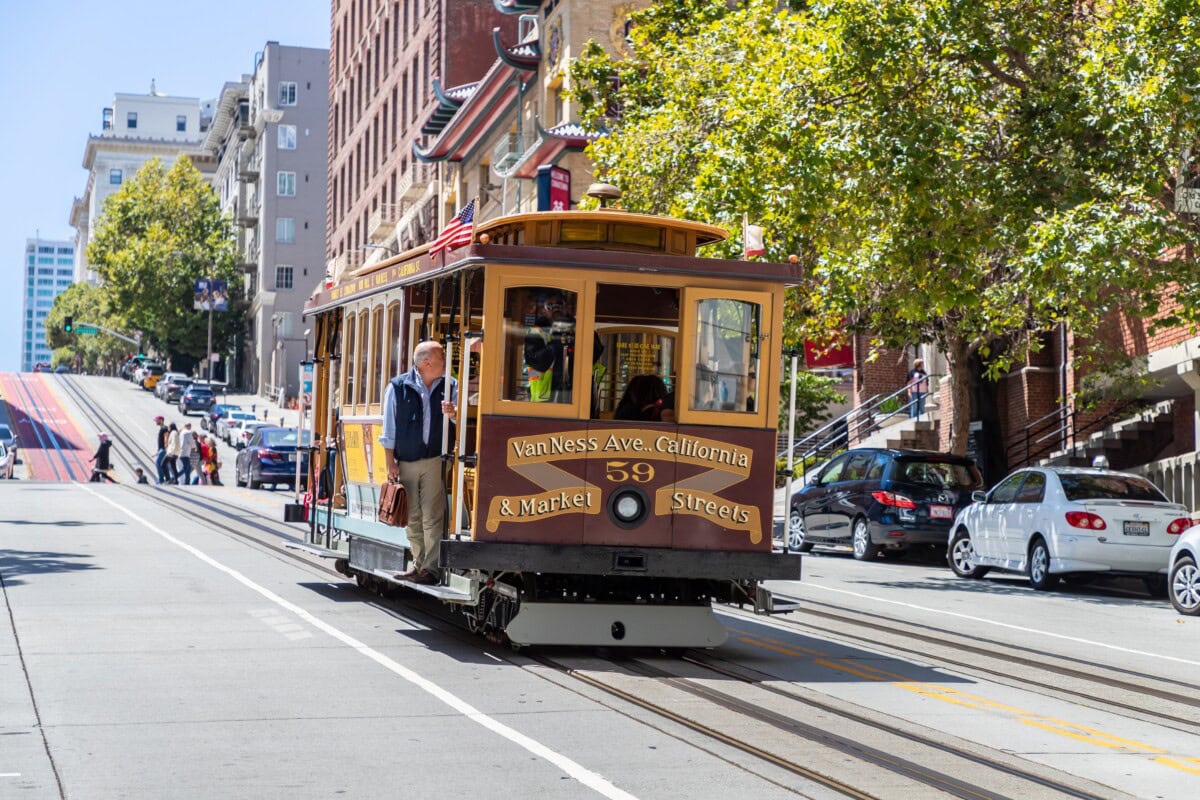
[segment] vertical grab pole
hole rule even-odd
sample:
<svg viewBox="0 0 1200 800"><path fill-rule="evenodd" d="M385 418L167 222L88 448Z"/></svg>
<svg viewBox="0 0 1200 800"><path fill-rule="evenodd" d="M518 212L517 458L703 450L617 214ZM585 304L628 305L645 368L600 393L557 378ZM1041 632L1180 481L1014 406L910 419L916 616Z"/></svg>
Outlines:
<svg viewBox="0 0 1200 800"><path fill-rule="evenodd" d="M791 351L788 420L788 452L786 481L784 542L783 553L790 553L790 514L794 468L795 413L798 364L798 354L796 350Z"/></svg>
<svg viewBox="0 0 1200 800"><path fill-rule="evenodd" d="M459 422L457 428L458 437L457 452L455 507L455 519L454 530L456 538L462 534L462 518L465 501L464 493L465 469L464 453L465 455L469 388L471 379L470 368L470 355L472 346L480 337L464 331L462 355L463 363L460 372L462 379L459 384L458 415Z"/></svg>

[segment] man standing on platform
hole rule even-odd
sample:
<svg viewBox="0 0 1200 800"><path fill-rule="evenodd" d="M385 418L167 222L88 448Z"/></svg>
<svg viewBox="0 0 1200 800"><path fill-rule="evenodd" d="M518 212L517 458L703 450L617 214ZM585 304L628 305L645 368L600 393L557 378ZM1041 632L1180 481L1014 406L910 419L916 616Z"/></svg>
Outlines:
<svg viewBox="0 0 1200 800"><path fill-rule="evenodd" d="M398 578L425 585L438 584L440 546L445 520L446 493L441 462L443 415L454 421L456 416L457 381L451 377L448 393L444 387L445 357L443 347L433 340L418 344L413 354L413 368L389 382L383 400L384 421L379 441L386 451L389 479L401 481L408 496L409 514L407 533L413 558L411 569Z"/></svg>

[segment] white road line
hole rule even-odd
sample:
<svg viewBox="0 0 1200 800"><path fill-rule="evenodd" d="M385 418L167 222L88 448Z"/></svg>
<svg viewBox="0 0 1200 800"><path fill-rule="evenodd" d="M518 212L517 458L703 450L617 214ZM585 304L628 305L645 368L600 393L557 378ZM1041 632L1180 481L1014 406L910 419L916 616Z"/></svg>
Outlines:
<svg viewBox="0 0 1200 800"><path fill-rule="evenodd" d="M260 585L236 570L226 566L197 548L182 541L101 493L95 491L84 484L76 485L117 509L166 540L186 551L210 566L226 574L241 584L387 669L474 722L506 739L560 769L575 780L605 797L617 800L636 800L635 796L617 787L601 775L584 767L577 762L485 714L461 698L320 619L309 612Z"/></svg>
<svg viewBox="0 0 1200 800"><path fill-rule="evenodd" d="M0 778L20 777L22 773L17 773L0 773Z"/></svg>
<svg viewBox="0 0 1200 800"><path fill-rule="evenodd" d="M878 603L883 603L976 622L1017 631L1124 653L1165 660L1192 666L1200 667L1200 661L1191 660L1162 654L1138 650L1086 639L988 619L960 613L927 607L905 602L881 598L861 593L806 582L805 588L814 588L830 592L848 595ZM787 598L803 602L800 598Z"/></svg>

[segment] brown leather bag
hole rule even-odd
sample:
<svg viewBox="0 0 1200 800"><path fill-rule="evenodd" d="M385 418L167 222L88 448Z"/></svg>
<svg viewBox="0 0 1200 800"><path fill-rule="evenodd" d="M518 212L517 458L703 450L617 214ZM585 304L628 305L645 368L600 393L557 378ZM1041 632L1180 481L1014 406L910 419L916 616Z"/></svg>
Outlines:
<svg viewBox="0 0 1200 800"><path fill-rule="evenodd" d="M395 527L406 527L408 523L408 499L404 485L397 481L388 481L381 486L377 514L377 520L384 524Z"/></svg>

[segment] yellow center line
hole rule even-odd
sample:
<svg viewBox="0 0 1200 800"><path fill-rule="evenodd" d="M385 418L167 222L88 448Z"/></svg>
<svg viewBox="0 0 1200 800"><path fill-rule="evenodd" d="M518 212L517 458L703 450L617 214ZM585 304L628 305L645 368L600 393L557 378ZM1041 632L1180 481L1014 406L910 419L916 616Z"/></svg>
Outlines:
<svg viewBox="0 0 1200 800"><path fill-rule="evenodd" d="M815 664L873 682L886 682L901 689L957 706L1005 715L1021 723L1058 735L1107 749L1159 754L1153 762L1186 773L1200 775L1200 758L1170 757L1169 751L1155 746L1088 727L1046 716L934 683L913 680L902 675L872 665L835 658L826 653L748 631L730 628L736 641L765 650L808 660Z"/></svg>

